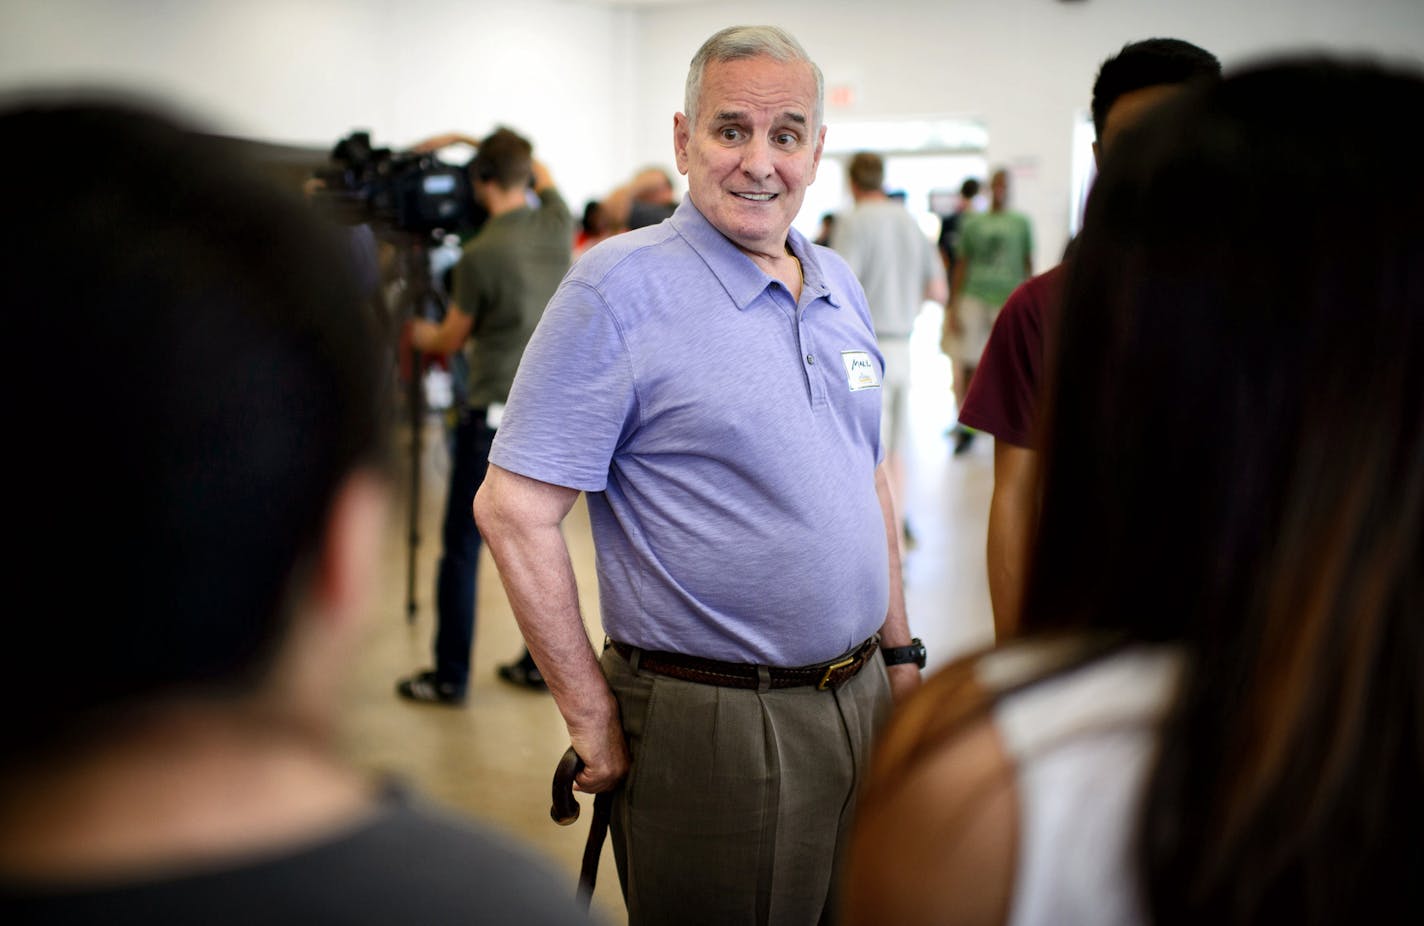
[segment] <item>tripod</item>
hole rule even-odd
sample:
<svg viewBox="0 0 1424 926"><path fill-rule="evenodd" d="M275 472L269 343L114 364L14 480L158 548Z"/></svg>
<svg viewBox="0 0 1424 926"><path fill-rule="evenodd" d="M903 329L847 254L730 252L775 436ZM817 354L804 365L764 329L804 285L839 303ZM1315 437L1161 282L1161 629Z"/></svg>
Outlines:
<svg viewBox="0 0 1424 926"><path fill-rule="evenodd" d="M416 615L417 553L420 544L421 474L424 444L423 437L427 408L425 393L425 355L398 336L400 373L406 390L405 401L410 429L409 446L409 491L407 569L407 622L414 623ZM431 255L432 237L419 233L400 233L399 237L388 239L395 246L394 275L396 290L392 299L391 316L399 336L408 320L420 318L438 322L443 317L446 307L445 296L432 282Z"/></svg>

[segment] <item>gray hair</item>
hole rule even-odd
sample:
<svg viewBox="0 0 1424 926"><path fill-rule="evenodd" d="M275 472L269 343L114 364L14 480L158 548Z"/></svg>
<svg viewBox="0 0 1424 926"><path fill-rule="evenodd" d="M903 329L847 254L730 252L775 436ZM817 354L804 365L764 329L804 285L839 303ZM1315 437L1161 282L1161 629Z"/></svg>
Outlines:
<svg viewBox="0 0 1424 926"><path fill-rule="evenodd" d="M811 60L797 40L784 30L775 26L734 26L723 29L707 39L691 60L685 88L684 113L695 126L703 76L708 64L766 56L782 62L804 62L811 67L816 85L813 129L821 125L823 114L824 80L820 68Z"/></svg>

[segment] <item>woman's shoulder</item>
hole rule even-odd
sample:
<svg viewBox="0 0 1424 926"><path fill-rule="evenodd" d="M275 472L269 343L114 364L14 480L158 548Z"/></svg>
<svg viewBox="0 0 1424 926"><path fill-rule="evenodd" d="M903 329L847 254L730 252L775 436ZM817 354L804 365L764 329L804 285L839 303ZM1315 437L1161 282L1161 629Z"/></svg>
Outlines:
<svg viewBox="0 0 1424 926"><path fill-rule="evenodd" d="M870 772L859 799L846 868L843 914L847 924L893 923L994 924L1005 922L1011 887L1018 811L1011 762L987 711L991 696L978 677L974 661L965 659L935 673L898 711L877 745Z"/></svg>
<svg viewBox="0 0 1424 926"><path fill-rule="evenodd" d="M1166 648L1120 647L1078 637L1019 643L964 658L935 673L897 712L878 744L859 806L849 859L845 904L849 922L1000 924L1007 922L1016 893L1023 834L1028 832L1023 775L1029 765L1084 736L1137 720L1154 722L1169 699L1179 658Z"/></svg>

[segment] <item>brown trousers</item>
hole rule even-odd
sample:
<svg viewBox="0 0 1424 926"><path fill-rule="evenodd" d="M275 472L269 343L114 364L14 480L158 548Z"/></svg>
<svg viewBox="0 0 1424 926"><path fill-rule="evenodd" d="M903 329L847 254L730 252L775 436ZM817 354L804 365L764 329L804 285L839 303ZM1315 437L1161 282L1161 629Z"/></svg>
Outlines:
<svg viewBox="0 0 1424 926"><path fill-rule="evenodd" d="M632 762L630 774L613 802L610 830L631 926L670 924L796 924L800 926L831 922L839 865L857 790L867 766L871 744L889 715L891 698L886 670L878 654L836 691L806 687L762 691L722 688L636 671L610 646L600 662L619 704Z"/></svg>

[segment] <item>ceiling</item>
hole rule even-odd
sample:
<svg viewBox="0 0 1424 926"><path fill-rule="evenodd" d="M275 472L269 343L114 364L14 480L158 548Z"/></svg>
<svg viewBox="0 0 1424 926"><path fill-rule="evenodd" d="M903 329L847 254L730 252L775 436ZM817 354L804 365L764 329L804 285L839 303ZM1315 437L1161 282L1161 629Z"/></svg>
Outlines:
<svg viewBox="0 0 1424 926"><path fill-rule="evenodd" d="M587 5L635 7L646 6L682 5L708 2L708 0L573 0Z"/></svg>

